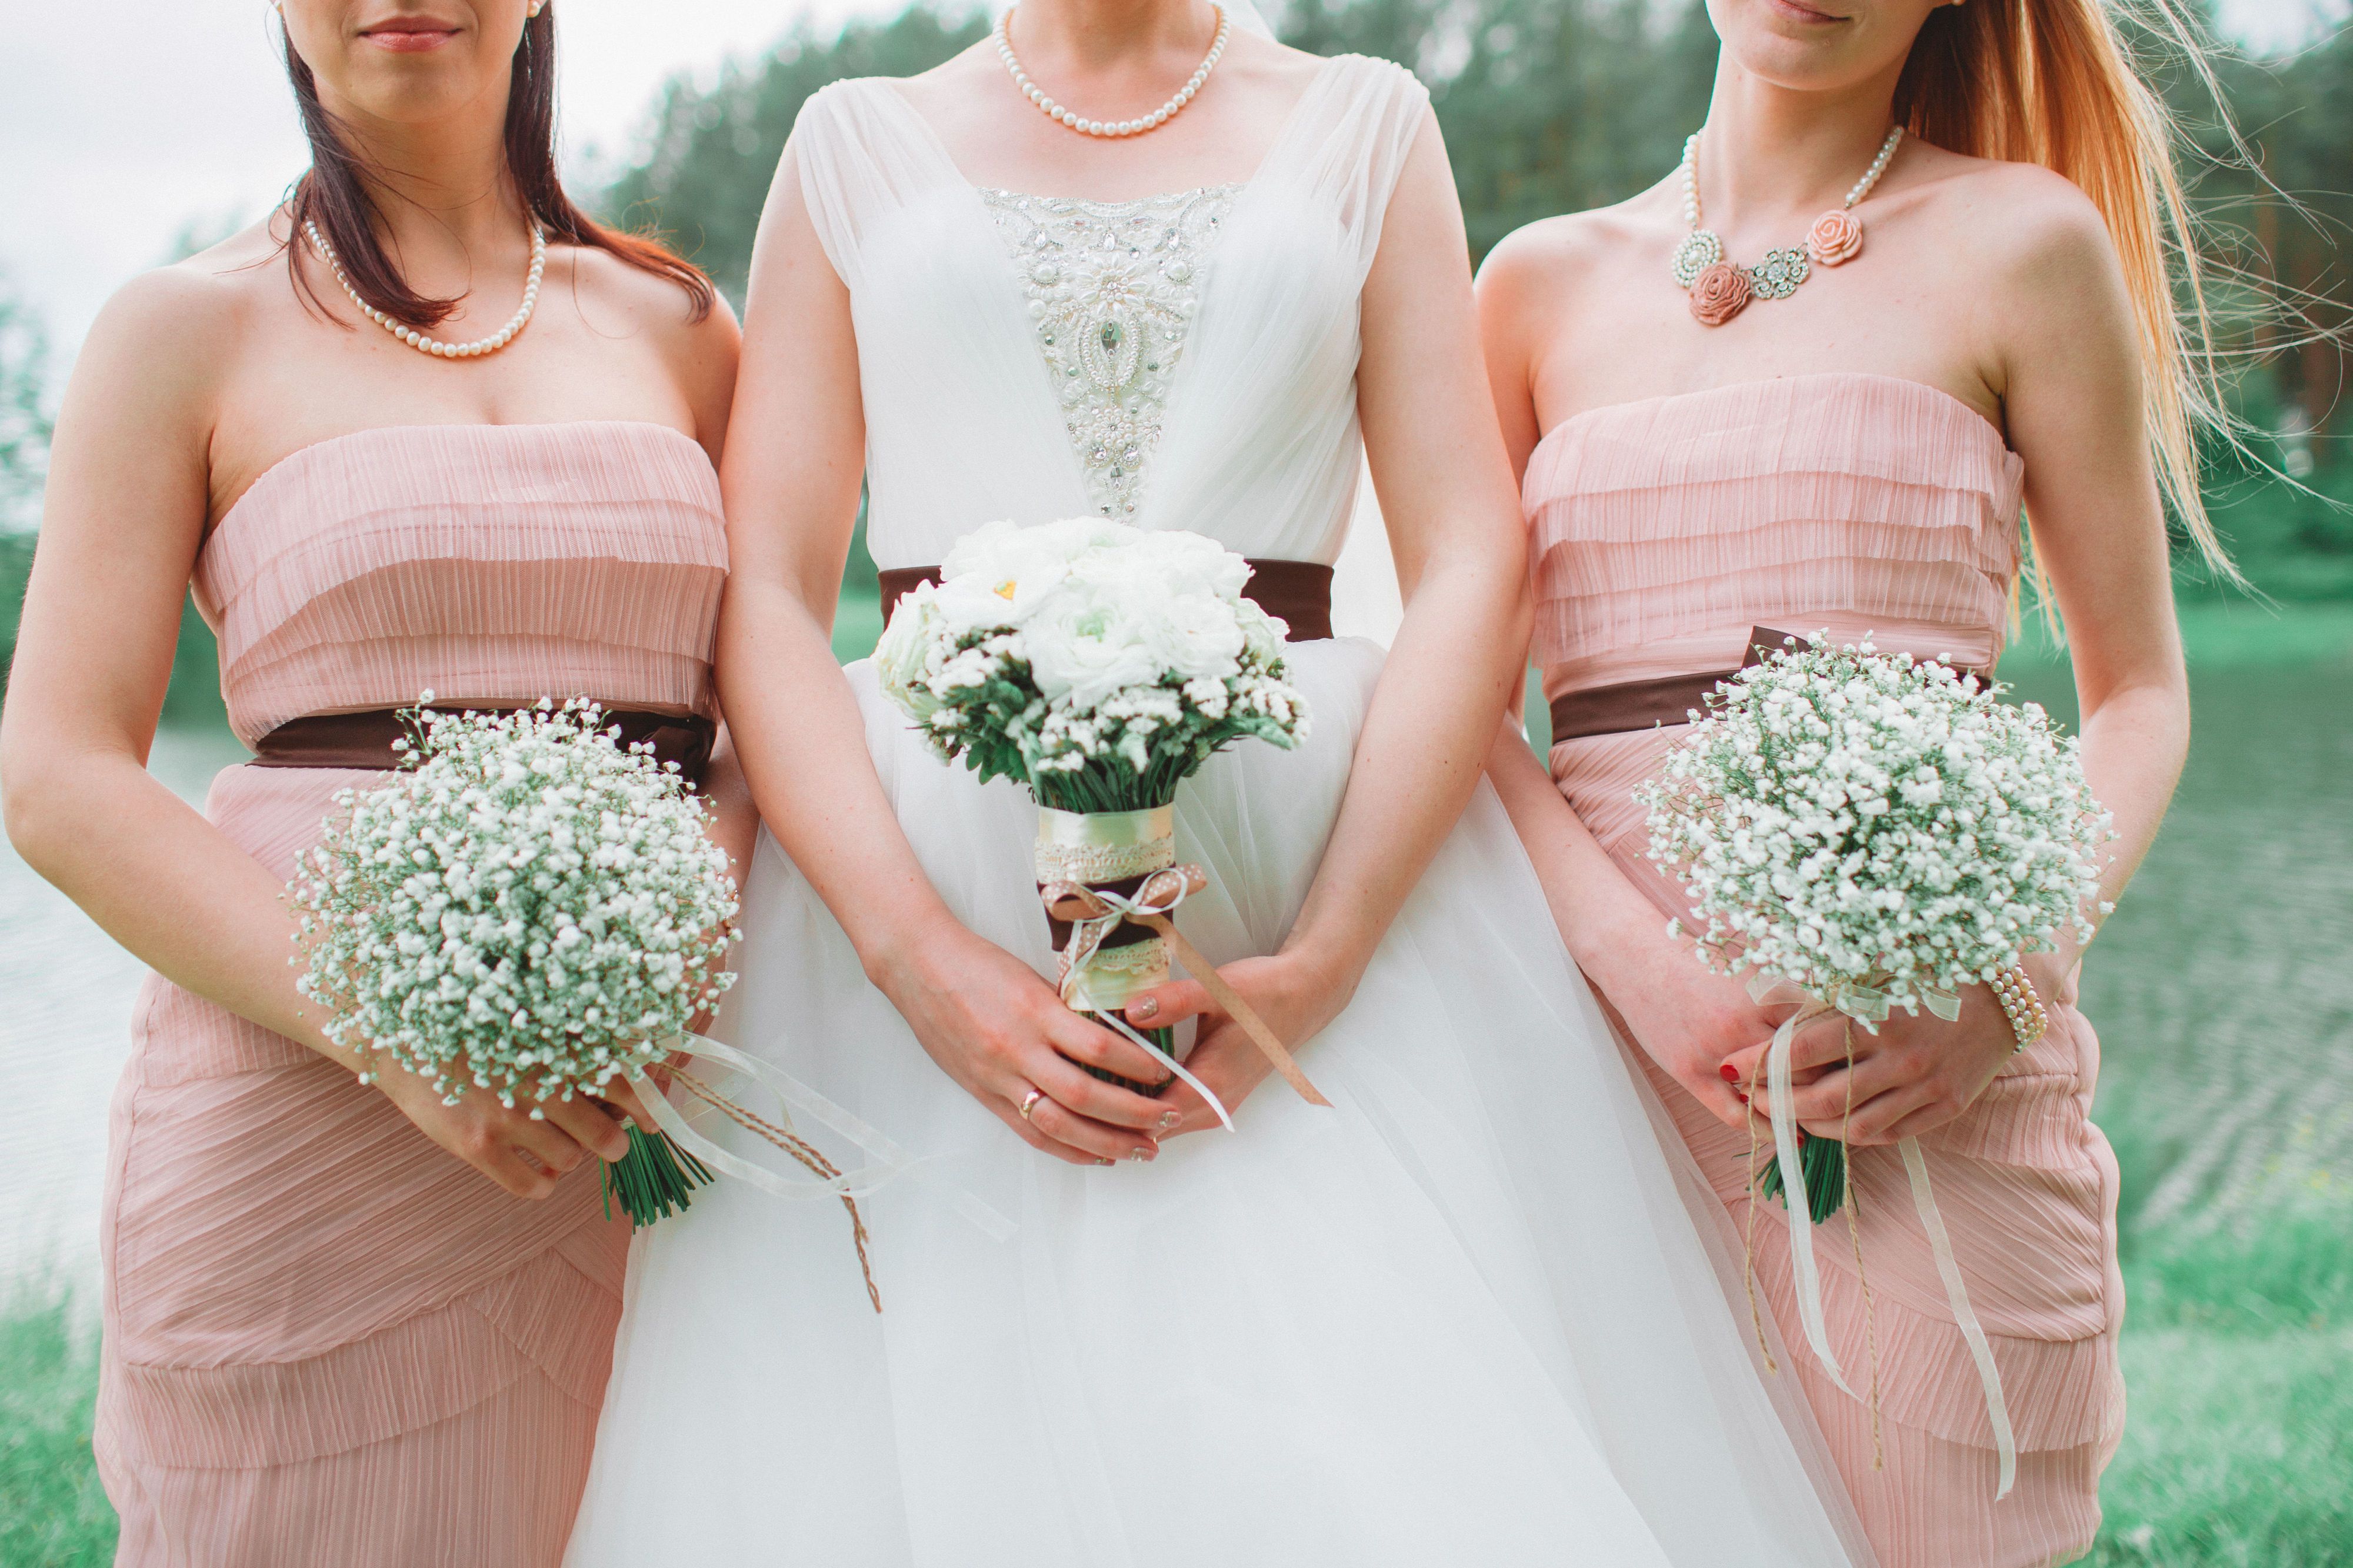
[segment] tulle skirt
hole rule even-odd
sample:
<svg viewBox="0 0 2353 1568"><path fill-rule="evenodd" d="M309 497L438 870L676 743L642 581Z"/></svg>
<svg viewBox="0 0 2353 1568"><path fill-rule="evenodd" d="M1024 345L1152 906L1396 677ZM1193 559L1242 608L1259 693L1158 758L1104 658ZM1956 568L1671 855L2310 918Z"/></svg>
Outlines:
<svg viewBox="0 0 2353 1568"><path fill-rule="evenodd" d="M1112 1568L1163 1564L1803 1565L1865 1560L1801 1406L1771 1396L1694 1220L1696 1173L1671 1165L1647 1099L1562 948L1530 867L1493 793L1483 788L1385 940L1350 1006L1300 1054L1334 1108L1310 1107L1271 1079L1236 1114L1239 1131L1176 1139L1152 1165L1071 1168L1028 1149L935 1067L878 991L827 909L765 837L748 879L739 984L719 1034L811 1084L926 1161L864 1202L884 1313L871 1310L839 1205L785 1201L726 1182L637 1240L592 1476L566 1560L576 1568L696 1563L944 1568ZM1381 650L1347 639L1290 650L1317 728L1298 752L1250 744L1215 760L1178 798L1178 852L1211 877L1180 919L1212 961L1275 951L1303 901L1336 814ZM932 879L970 928L1051 973L1051 952L1029 862L1036 813L1025 792L939 763L907 730L862 663L850 668L881 779ZM1015 1223L997 1238L958 1210L958 1188ZM868 1156L804 1126L846 1168Z"/></svg>

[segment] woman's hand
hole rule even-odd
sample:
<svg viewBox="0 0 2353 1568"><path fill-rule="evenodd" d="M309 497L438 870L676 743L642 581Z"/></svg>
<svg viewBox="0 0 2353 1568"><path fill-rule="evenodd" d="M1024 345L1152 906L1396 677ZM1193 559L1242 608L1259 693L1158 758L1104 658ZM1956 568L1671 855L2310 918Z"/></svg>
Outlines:
<svg viewBox="0 0 2353 1568"><path fill-rule="evenodd" d="M451 1106L432 1083L380 1054L370 1064L376 1086L427 1137L516 1196L537 1201L551 1195L558 1179L592 1155L608 1161L619 1160L629 1148L622 1122L591 1098L575 1093L569 1100L524 1101L506 1108L492 1091L469 1086Z"/></svg>
<svg viewBox="0 0 2353 1568"><path fill-rule="evenodd" d="M1888 1144L1931 1131L1965 1113L2017 1052L2017 1038L1991 990L1980 984L1963 991L1960 1019L1950 1023L1928 1014L1894 1013L1873 1033L1834 1014L1801 1030L1792 1044L1793 1091L1790 1110L1807 1132L1862 1146ZM1767 1042L1736 1052L1725 1062L1744 1086L1753 1084L1752 1109L1768 1116L1771 1101L1764 1087Z"/></svg>
<svg viewBox="0 0 2353 1568"><path fill-rule="evenodd" d="M1666 936L1662 918L1627 921L1609 941L1607 961L1589 963L1597 987L1617 1011L1636 1041L1659 1067L1728 1126L1746 1129L1749 1111L1741 1099L1748 1075L1735 1065L1746 1059L1761 1060L1763 1047L1794 1009L1789 1004L1761 1005L1750 999L1744 982L1706 969L1689 942ZM1824 1032L1820 1025L1810 1025L1799 1032L1799 1044L1811 1044ZM1835 1048L1838 1032L1834 1026L1825 1032Z"/></svg>
<svg viewBox="0 0 2353 1568"><path fill-rule="evenodd" d="M876 979L936 1064L1026 1142L1071 1164L1093 1165L1156 1158L1159 1145L1149 1131L1160 1125L1166 1105L1092 1076L1077 1064L1096 1067L1138 1082L1156 1083L1169 1077L1166 1062L1155 1054L1079 1016L1029 965L951 921L913 947L922 956L902 965L886 966ZM1034 1090L1043 1091L1025 1117L1021 1109Z"/></svg>
<svg viewBox="0 0 2353 1568"><path fill-rule="evenodd" d="M1128 1022L1137 1028L1169 1027L1190 1016L1200 1019L1197 1043L1184 1064L1233 1112L1271 1072L1273 1066L1247 1032L1220 1007L1197 980L1170 982L1140 994L1124 1011ZM1218 975L1250 1004L1280 1041L1295 1051L1329 1022L1345 1004L1345 988L1332 982L1328 972L1293 952L1270 957L1254 957L1219 967ZM1218 1128L1221 1123L1200 1095L1180 1080L1166 1086L1155 1105L1163 1113L1156 1129L1160 1139Z"/></svg>

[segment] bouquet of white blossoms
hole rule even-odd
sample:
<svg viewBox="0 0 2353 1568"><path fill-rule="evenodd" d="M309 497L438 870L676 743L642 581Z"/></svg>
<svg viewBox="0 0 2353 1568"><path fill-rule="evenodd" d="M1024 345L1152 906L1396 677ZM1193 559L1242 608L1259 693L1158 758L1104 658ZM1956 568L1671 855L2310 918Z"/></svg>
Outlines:
<svg viewBox="0 0 2353 1568"><path fill-rule="evenodd" d="M1822 1331L1810 1231L1852 1196L1843 1142L1817 1137L1799 1144L1789 1107L1792 1036L1810 1020L1836 1013L1872 1029L1895 1006L1956 1019L1964 987L1998 981L2029 952L2051 949L2063 931L2088 942L2099 891L2099 844L2113 835L2083 775L2077 740L2060 734L2039 706L1999 702L2001 689L1947 667L1816 639L1813 647L1782 648L1727 679L1638 797L1648 807L1649 858L1681 882L1699 922L1700 957L1719 973L1750 973L1752 995L1797 993L1801 1010L1778 1030L1766 1060L1776 1156L1757 1188L1762 1196L1803 1190L1808 1201L1788 1205L1801 1312L1818 1356L1844 1386ZM1965 1334L1975 1329L1915 1139L1901 1144L1917 1203ZM2008 1435L1989 1355L1979 1355L1999 1437Z"/></svg>
<svg viewBox="0 0 2353 1568"><path fill-rule="evenodd" d="M380 788L340 791L329 826L292 887L307 966L299 989L328 1012L323 1032L338 1045L384 1052L438 1088L451 1104L469 1087L493 1091L505 1106L590 1094L662 1058L733 981L723 964L738 904L725 854L705 837L707 807L676 769L602 728L596 704L546 701L514 711L417 711L418 742L396 742L405 767ZM651 1139L631 1125L628 1154L603 1170L607 1205L616 1195L639 1226L685 1205L690 1189L711 1179L707 1168L667 1132Z"/></svg>
<svg viewBox="0 0 2353 1568"><path fill-rule="evenodd" d="M945 761L960 759L984 780L1005 777L1026 784L1041 809L1034 862L1060 949L1060 993L1070 1005L1176 1059L1172 1029L1136 1035L1118 1015L1128 999L1168 977L1171 950L1254 1037L1297 1089L1319 1100L1280 1046L1176 933L1169 914L1206 880L1197 868L1175 866L1173 806L1178 785L1226 745L1252 737L1291 749L1309 732L1305 703L1285 679L1283 627L1243 595L1250 566L1215 541L1186 531L1152 531L1085 517L1027 527L994 521L960 541L944 560L940 583L921 584L900 602L874 655L883 688Z"/></svg>

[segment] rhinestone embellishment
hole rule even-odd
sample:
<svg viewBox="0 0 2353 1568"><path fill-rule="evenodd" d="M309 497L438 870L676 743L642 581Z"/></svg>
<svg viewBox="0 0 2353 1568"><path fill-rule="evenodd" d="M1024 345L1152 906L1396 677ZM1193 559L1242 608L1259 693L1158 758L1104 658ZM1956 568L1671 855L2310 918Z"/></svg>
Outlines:
<svg viewBox="0 0 2353 1568"><path fill-rule="evenodd" d="M1811 263L1803 249L1792 247L1768 250L1761 261L1748 269L1754 297L1765 300L1780 300L1789 297L1811 274Z"/></svg>
<svg viewBox="0 0 2353 1568"><path fill-rule="evenodd" d="M1201 263L1241 187L1228 185L1117 204L983 190L980 194L1021 280L1035 333L1084 474L1090 500L1103 516L1128 521L1139 509L1144 468L1159 443L1166 399L1196 305Z"/></svg>

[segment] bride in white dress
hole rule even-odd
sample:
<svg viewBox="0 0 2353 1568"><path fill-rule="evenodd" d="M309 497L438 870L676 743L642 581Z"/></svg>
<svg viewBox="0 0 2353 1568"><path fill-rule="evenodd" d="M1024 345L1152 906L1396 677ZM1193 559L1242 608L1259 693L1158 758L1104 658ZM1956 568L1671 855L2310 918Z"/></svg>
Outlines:
<svg viewBox="0 0 2353 1568"><path fill-rule="evenodd" d="M1041 115L988 43L921 79L839 82L803 110L763 220L725 481L733 556L720 675L732 729L770 830L748 875L739 983L720 1034L812 1085L925 1163L862 1201L884 1313L871 1310L838 1204L788 1203L726 1181L638 1239L594 1468L567 1558L577 1568L694 1563L849 1568L1596 1564L1815 1568L1865 1559L1799 1415L1777 1408L1634 1083L1557 938L1541 890L1477 763L1518 680L1521 526L1477 352L1461 225L1438 129L1411 75L1362 57L1315 60L1240 26L1197 100L1145 135L1099 138ZM1332 1108L1303 1103L1212 1013L1188 1061L1237 1112L1229 1135L1182 1087L1148 1100L1083 1075L1071 1056L1156 1080L1142 1052L1060 1007L1030 864L1034 806L934 759L861 663L837 674L824 633L864 479L871 552L886 569L928 566L982 521L1102 514L1212 534L1253 559L1328 564L1338 555L1366 456L1409 596L1392 654L1364 639L1295 641L1287 654L1315 724L1300 752L1249 745L1213 761L1178 796L1178 850L1211 878L1181 916L1188 935L1293 1045ZM1189 79L1219 22L1206 0L1023 0L1008 36L1034 80L1091 111L1141 118ZM1177 983L1155 1023L1198 1010L1197 988ZM966 1217L975 1197L1013 1224L996 1235ZM864 1154L804 1126L845 1167Z"/></svg>

